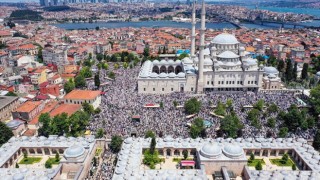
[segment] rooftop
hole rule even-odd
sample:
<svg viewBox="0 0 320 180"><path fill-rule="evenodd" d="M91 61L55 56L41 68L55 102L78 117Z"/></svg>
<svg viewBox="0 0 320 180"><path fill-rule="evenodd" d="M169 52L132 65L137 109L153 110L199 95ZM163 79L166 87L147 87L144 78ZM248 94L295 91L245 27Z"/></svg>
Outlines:
<svg viewBox="0 0 320 180"><path fill-rule="evenodd" d="M6 106L14 101L18 100L18 97L8 96L0 96L0 109L4 108Z"/></svg>
<svg viewBox="0 0 320 180"><path fill-rule="evenodd" d="M82 90L74 90L72 91L65 96L64 99L65 99L80 100L78 99L91 100L97 98L101 93L101 91Z"/></svg>
<svg viewBox="0 0 320 180"><path fill-rule="evenodd" d="M73 114L77 111L81 109L83 107L79 104L61 104L61 105L57 107L57 108L50 112L50 116L53 117L64 112L68 114L69 116Z"/></svg>
<svg viewBox="0 0 320 180"><path fill-rule="evenodd" d="M39 106L42 102L43 101L28 101L26 102L19 107L14 111L18 112L30 112Z"/></svg>

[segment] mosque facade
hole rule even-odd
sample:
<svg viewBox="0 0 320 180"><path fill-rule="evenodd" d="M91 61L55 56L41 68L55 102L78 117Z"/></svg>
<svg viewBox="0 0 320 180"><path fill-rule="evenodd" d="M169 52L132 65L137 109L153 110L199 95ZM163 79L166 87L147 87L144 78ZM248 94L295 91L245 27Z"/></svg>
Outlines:
<svg viewBox="0 0 320 180"><path fill-rule="evenodd" d="M193 5L192 20L191 51L190 56L181 60L163 60L145 61L139 73L138 80L138 92L140 93L155 94L177 92L193 92L200 93L208 91L257 91L262 87L264 70L264 66L259 66L257 59L253 59L251 55L250 55L233 34L223 33L215 37L209 44L205 44L205 7L204 3L202 5L199 52L195 53L195 8Z"/></svg>

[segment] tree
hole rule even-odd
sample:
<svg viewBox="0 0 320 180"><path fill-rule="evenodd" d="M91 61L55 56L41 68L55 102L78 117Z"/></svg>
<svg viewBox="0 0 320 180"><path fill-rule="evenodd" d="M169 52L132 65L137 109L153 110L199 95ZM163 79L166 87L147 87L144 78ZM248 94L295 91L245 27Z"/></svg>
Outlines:
<svg viewBox="0 0 320 180"><path fill-rule="evenodd" d="M191 138L196 139L194 138L200 137L200 136L204 138L206 135L204 123L203 119L200 118L196 118L192 124L190 128L190 134Z"/></svg>
<svg viewBox="0 0 320 180"><path fill-rule="evenodd" d="M145 49L144 47L143 56L145 57L149 57L150 55L149 50L150 49L146 47Z"/></svg>
<svg viewBox="0 0 320 180"><path fill-rule="evenodd" d="M102 111L101 110L100 108L96 108L94 111L94 114L98 114Z"/></svg>
<svg viewBox="0 0 320 180"><path fill-rule="evenodd" d="M257 109L254 108L252 109L248 112L247 117L251 122L257 120L260 116L260 111Z"/></svg>
<svg viewBox="0 0 320 180"><path fill-rule="evenodd" d="M75 87L75 84L72 79L69 79L64 85L64 89L66 93L68 93L72 91Z"/></svg>
<svg viewBox="0 0 320 180"><path fill-rule="evenodd" d="M150 153L153 154L155 153L156 141L155 137L152 137L150 145Z"/></svg>
<svg viewBox="0 0 320 180"><path fill-rule="evenodd" d="M4 96L19 96L17 94L11 91L10 91Z"/></svg>
<svg viewBox="0 0 320 180"><path fill-rule="evenodd" d="M38 132L39 136L43 136L48 137L50 133L51 130L50 129L51 118L49 114L50 113L42 113L39 117L40 129L39 127Z"/></svg>
<svg viewBox="0 0 320 180"><path fill-rule="evenodd" d="M292 170L295 171L297 169L295 164L292 164Z"/></svg>
<svg viewBox="0 0 320 180"><path fill-rule="evenodd" d="M97 160L95 156L94 155L93 162L93 166L96 167L97 165Z"/></svg>
<svg viewBox="0 0 320 180"><path fill-rule="evenodd" d="M94 107L90 104L86 102L85 101L82 105L84 111L90 115L94 114Z"/></svg>
<svg viewBox="0 0 320 180"><path fill-rule="evenodd" d="M150 130L148 130L145 134L145 138L154 138L155 136L154 132Z"/></svg>
<svg viewBox="0 0 320 180"><path fill-rule="evenodd" d="M258 161L257 165L255 167L256 170L262 170L262 165L261 161Z"/></svg>
<svg viewBox="0 0 320 180"><path fill-rule="evenodd" d="M16 162L15 168L19 168L18 162L17 164Z"/></svg>
<svg viewBox="0 0 320 180"><path fill-rule="evenodd" d="M318 129L314 137L312 146L317 150L320 150L320 129Z"/></svg>
<svg viewBox="0 0 320 180"><path fill-rule="evenodd" d="M100 82L99 73L97 73L96 75L95 73L94 80L95 86L99 88L100 86Z"/></svg>
<svg viewBox="0 0 320 180"><path fill-rule="evenodd" d="M128 64L129 63L125 62L124 61L123 66L126 70L128 68Z"/></svg>
<svg viewBox="0 0 320 180"><path fill-rule="evenodd" d="M75 87L77 88L81 88L86 87L86 84L84 76L80 75L77 75L75 78Z"/></svg>
<svg viewBox="0 0 320 180"><path fill-rule="evenodd" d="M85 78L91 78L92 76L92 72L90 68L91 67L83 67L80 71L80 75L81 75Z"/></svg>
<svg viewBox="0 0 320 180"><path fill-rule="evenodd" d="M221 124L220 127L221 131L227 135L227 137L234 138L238 137L237 136L238 131L242 129L243 127L243 126L240 121L238 117L234 114L231 114L226 116L221 120Z"/></svg>
<svg viewBox="0 0 320 180"><path fill-rule="evenodd" d="M177 107L178 104L177 101L174 100L173 102L173 106L176 107Z"/></svg>
<svg viewBox="0 0 320 180"><path fill-rule="evenodd" d="M276 122L275 118L269 118L267 122L267 126L271 128L274 128L276 123Z"/></svg>
<svg viewBox="0 0 320 180"><path fill-rule="evenodd" d="M38 52L37 59L39 63L43 63L43 53L42 52L43 48L41 46L38 48Z"/></svg>
<svg viewBox="0 0 320 180"><path fill-rule="evenodd" d="M292 63L290 59L286 60L286 66L285 77L287 81L288 82L289 82L294 79L293 71L293 67Z"/></svg>
<svg viewBox="0 0 320 180"><path fill-rule="evenodd" d="M100 62L103 58L104 60L104 55L99 53L96 55L96 59Z"/></svg>
<svg viewBox="0 0 320 180"><path fill-rule="evenodd" d="M23 155L24 159L28 159L28 154L25 150L25 152L23 152Z"/></svg>
<svg viewBox="0 0 320 180"><path fill-rule="evenodd" d="M300 111L296 105L292 104L288 109L288 114L287 112L283 118L284 122L284 126L288 128L288 130L293 131L295 131L300 125L301 127L303 120L304 122L305 115Z"/></svg>
<svg viewBox="0 0 320 180"><path fill-rule="evenodd" d="M285 66L285 62L283 60L279 60L277 68L279 72L283 72L283 70Z"/></svg>
<svg viewBox="0 0 320 180"><path fill-rule="evenodd" d="M269 113L274 113L278 112L278 107L275 103L271 103L273 104L269 105L268 109L267 109Z"/></svg>
<svg viewBox="0 0 320 180"><path fill-rule="evenodd" d="M185 59L183 58L190 56L188 54L184 52L185 53L180 54L178 58L180 60Z"/></svg>
<svg viewBox="0 0 320 180"><path fill-rule="evenodd" d="M95 138L100 139L98 138L103 138L104 134L104 129L100 128L97 130L97 134L96 132Z"/></svg>
<svg viewBox="0 0 320 180"><path fill-rule="evenodd" d="M307 63L305 63L304 62L303 67L301 74L301 79L306 80L304 79L308 79L308 68L309 68Z"/></svg>
<svg viewBox="0 0 320 180"><path fill-rule="evenodd" d="M118 153L120 151L121 147L123 141L121 137L117 135L116 135L112 136L112 137L110 145L110 150L114 153Z"/></svg>
<svg viewBox="0 0 320 180"><path fill-rule="evenodd" d="M119 69L119 67L120 67L118 63L115 63L114 66L115 69Z"/></svg>
<svg viewBox="0 0 320 180"><path fill-rule="evenodd" d="M109 71L108 77L111 79L115 79L115 73L111 71L110 73Z"/></svg>
<svg viewBox="0 0 320 180"><path fill-rule="evenodd" d="M281 128L280 129L278 135L280 138L285 138L287 136L288 132L288 128L287 127L283 127Z"/></svg>
<svg viewBox="0 0 320 180"><path fill-rule="evenodd" d="M254 153L251 153L250 155L250 159L251 161L255 160L255 156Z"/></svg>
<svg viewBox="0 0 320 180"><path fill-rule="evenodd" d="M320 113L320 85L317 85L315 88L311 89L310 93L310 97L309 102L310 100L313 109L316 115L319 115Z"/></svg>
<svg viewBox="0 0 320 180"><path fill-rule="evenodd" d="M293 80L297 80L297 62L294 63L293 74Z"/></svg>
<svg viewBox="0 0 320 180"><path fill-rule="evenodd" d="M187 100L184 106L185 110L187 114L194 114L199 112L201 107L201 101L199 101L195 98L190 98L192 99Z"/></svg>
<svg viewBox="0 0 320 180"><path fill-rule="evenodd" d="M159 105L161 109L162 107L163 109L163 102L161 101Z"/></svg>
<svg viewBox="0 0 320 180"><path fill-rule="evenodd" d="M183 157L185 161L188 157L188 151L185 150L181 153L183 153Z"/></svg>
<svg viewBox="0 0 320 180"><path fill-rule="evenodd" d="M258 111L262 111L264 106L264 100L261 99L257 101L258 102L253 105L254 108L260 110Z"/></svg>
<svg viewBox="0 0 320 180"><path fill-rule="evenodd" d="M50 169L52 168L52 164L51 161L47 160L45 163L45 168Z"/></svg>
<svg viewBox="0 0 320 180"><path fill-rule="evenodd" d="M60 156L58 152L56 152L55 157L55 161L58 162L60 161Z"/></svg>
<svg viewBox="0 0 320 180"><path fill-rule="evenodd" d="M214 113L218 115L223 116L226 114L226 105L222 103L219 101L214 111Z"/></svg>

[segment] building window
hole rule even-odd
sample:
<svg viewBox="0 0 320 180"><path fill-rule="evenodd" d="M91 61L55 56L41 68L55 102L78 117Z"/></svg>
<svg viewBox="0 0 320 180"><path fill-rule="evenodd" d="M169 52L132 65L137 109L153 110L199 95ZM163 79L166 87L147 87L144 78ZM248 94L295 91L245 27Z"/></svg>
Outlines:
<svg viewBox="0 0 320 180"><path fill-rule="evenodd" d="M164 91L164 88L162 88L162 91Z"/></svg>
<svg viewBox="0 0 320 180"><path fill-rule="evenodd" d="M195 89L191 88L191 92L192 91Z"/></svg>
<svg viewBox="0 0 320 180"><path fill-rule="evenodd" d="M253 81L251 81L251 84L253 84Z"/></svg>
<svg viewBox="0 0 320 180"><path fill-rule="evenodd" d="M144 91L146 91L146 88L144 88Z"/></svg>
<svg viewBox="0 0 320 180"><path fill-rule="evenodd" d="M232 84L235 84L235 81L232 81Z"/></svg>
<svg viewBox="0 0 320 180"><path fill-rule="evenodd" d="M171 91L173 91L173 88L171 88Z"/></svg>
<svg viewBox="0 0 320 180"><path fill-rule="evenodd" d="M257 81L255 81L255 84L257 84Z"/></svg>
<svg viewBox="0 0 320 180"><path fill-rule="evenodd" d="M223 84L224 84L224 81L220 82Z"/></svg>
<svg viewBox="0 0 320 180"><path fill-rule="evenodd" d="M212 86L213 85L213 81L211 81Z"/></svg>
<svg viewBox="0 0 320 180"><path fill-rule="evenodd" d="M209 81L207 81L207 85L209 85Z"/></svg>
<svg viewBox="0 0 320 180"><path fill-rule="evenodd" d="M155 88L153 88L153 91L155 91Z"/></svg>
<svg viewBox="0 0 320 180"><path fill-rule="evenodd" d="M220 84L220 81L218 81L218 84Z"/></svg>
<svg viewBox="0 0 320 180"><path fill-rule="evenodd" d="M239 80L238 82L237 80L237 84L240 84Z"/></svg>
<svg viewBox="0 0 320 180"><path fill-rule="evenodd" d="M243 83L241 80L240 82L241 86Z"/></svg>
<svg viewBox="0 0 320 180"><path fill-rule="evenodd" d="M226 81L226 83L227 85L229 81Z"/></svg>
<svg viewBox="0 0 320 180"><path fill-rule="evenodd" d="M248 81L248 84L250 84L250 81Z"/></svg>

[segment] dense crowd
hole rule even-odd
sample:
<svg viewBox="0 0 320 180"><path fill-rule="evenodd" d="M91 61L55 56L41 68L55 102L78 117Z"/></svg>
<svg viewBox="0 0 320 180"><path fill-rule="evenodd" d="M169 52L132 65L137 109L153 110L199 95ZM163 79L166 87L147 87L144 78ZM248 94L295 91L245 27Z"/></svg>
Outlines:
<svg viewBox="0 0 320 180"><path fill-rule="evenodd" d="M292 104L299 104L293 93L254 93L250 92L236 93L216 93L212 92L201 95L190 94L186 93L174 93L166 95L146 95L137 93L137 76L140 68L136 67L132 69L123 69L113 70L117 73L114 81L108 80L105 70L100 72L100 79L109 84L100 88L106 93L102 96L101 113L93 117L90 126L91 131L95 131L99 128L105 129L108 140L113 135L119 135L124 137L129 136L134 132L138 136L143 136L147 130L152 130L159 136L171 135L174 137L183 137L185 138L189 136L189 132L187 124L191 122L194 118L199 117L211 122L213 125L207 129L207 137L217 137L216 130L219 126L220 119L211 115L210 112L213 112L212 105L217 105L218 101L225 102L230 98L233 103L233 109L236 113L244 125L243 132L243 137L262 136L266 137L269 128L264 125L269 117L276 117L276 114L270 114L266 117L262 117L260 121L262 125L262 129L257 129L251 126L247 119L247 113L248 109L243 110L243 106L251 106L261 99L267 104L275 103L280 109L285 111ZM194 96L202 102L201 109L197 116L189 119L187 118L183 108L184 102ZM143 107L147 104L159 104L163 104L163 108L149 108ZM299 133L299 137L310 138L309 132ZM140 122L136 122L132 118L133 115L140 115ZM178 107L174 107L173 103L176 100ZM275 136L277 129L271 129ZM290 136L294 136L292 133Z"/></svg>

